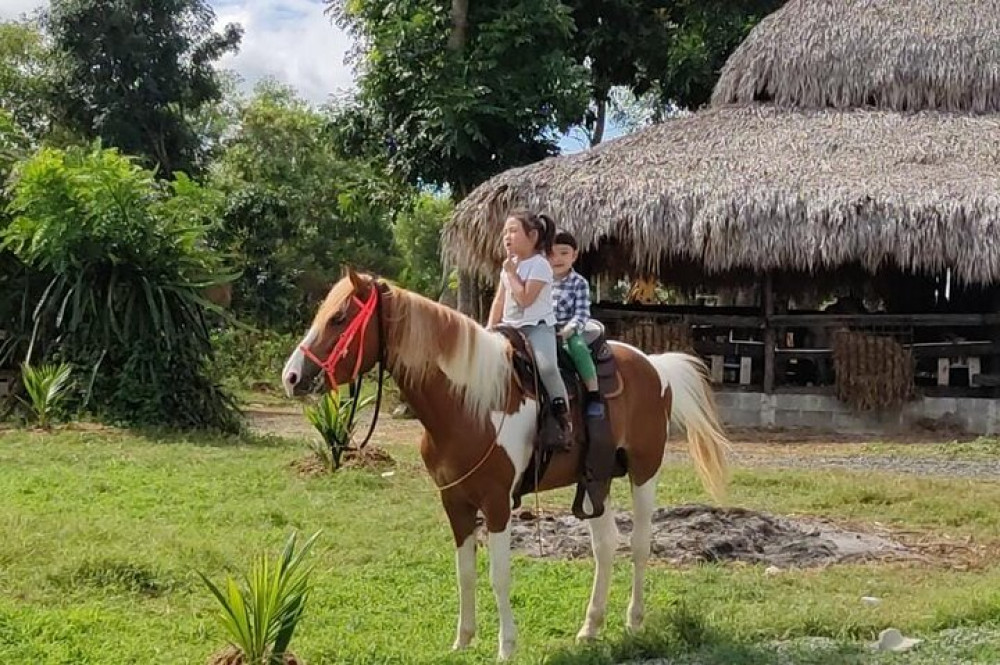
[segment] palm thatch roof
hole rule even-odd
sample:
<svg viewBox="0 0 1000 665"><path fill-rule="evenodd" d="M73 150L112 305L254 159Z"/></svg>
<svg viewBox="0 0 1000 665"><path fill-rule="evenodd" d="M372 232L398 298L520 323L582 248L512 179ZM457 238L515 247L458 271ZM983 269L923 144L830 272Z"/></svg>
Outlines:
<svg viewBox="0 0 1000 665"><path fill-rule="evenodd" d="M731 56L723 70L712 99L714 105L763 101L803 108L845 108L869 106L900 111L939 110L983 113L1000 111L1000 0L792 0L762 21Z"/></svg>
<svg viewBox="0 0 1000 665"><path fill-rule="evenodd" d="M872 271L890 264L911 272L951 270L960 281L987 283L1000 279L1000 117L925 112L905 115L880 111L801 111L756 105L717 108L657 125L575 155L557 157L500 174L473 191L458 207L444 234L444 249L459 266L492 278L502 261L500 231L508 210L522 205L550 213L559 225L575 233L584 250L599 247L610 240L628 255L634 272L657 272L664 260L700 265L708 273L745 269L822 271L855 262Z"/></svg>
<svg viewBox="0 0 1000 665"><path fill-rule="evenodd" d="M756 26L725 66L710 108L688 117L671 120L574 155L558 157L500 174L474 190L458 207L443 236L444 252L460 266L493 278L501 260L499 233L508 210L522 205L550 213L561 225L574 232L601 269L624 259L630 274L698 273L718 279L765 270L829 275L850 268L939 274L949 267L960 282L987 284L1000 280L1000 53L1000 0L793 0Z"/></svg>

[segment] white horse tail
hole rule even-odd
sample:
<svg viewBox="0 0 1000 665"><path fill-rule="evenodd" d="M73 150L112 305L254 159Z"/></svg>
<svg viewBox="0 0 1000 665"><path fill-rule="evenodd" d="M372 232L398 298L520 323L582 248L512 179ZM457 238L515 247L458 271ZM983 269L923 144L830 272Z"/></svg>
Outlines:
<svg viewBox="0 0 1000 665"><path fill-rule="evenodd" d="M660 378L662 390L672 389L672 404L669 420L681 425L686 432L689 453L705 488L718 501L724 500L729 479L728 461L731 445L719 421L717 408L705 364L697 357L688 354L675 352L648 356Z"/></svg>

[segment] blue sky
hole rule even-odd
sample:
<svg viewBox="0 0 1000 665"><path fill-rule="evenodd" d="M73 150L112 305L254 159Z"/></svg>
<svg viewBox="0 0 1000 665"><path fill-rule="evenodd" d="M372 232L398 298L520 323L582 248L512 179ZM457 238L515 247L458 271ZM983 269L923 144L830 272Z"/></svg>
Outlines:
<svg viewBox="0 0 1000 665"><path fill-rule="evenodd" d="M352 40L323 13L323 3L317 0L212 0L219 25L238 21L245 30L239 54L227 56L220 64L239 73L248 89L263 77L271 76L292 86L305 98L316 103L325 101L330 94L351 89L353 82L353 74L349 65L344 62ZM0 19L15 18L46 4L46 0L0 0ZM572 133L560 142L565 152L574 152L587 146L580 133ZM619 132L612 126L605 137L609 139Z"/></svg>

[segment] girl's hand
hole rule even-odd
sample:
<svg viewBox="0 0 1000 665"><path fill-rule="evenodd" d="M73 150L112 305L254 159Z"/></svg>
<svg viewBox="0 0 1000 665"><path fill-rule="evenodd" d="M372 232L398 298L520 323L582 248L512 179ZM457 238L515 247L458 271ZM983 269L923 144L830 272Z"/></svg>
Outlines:
<svg viewBox="0 0 1000 665"><path fill-rule="evenodd" d="M503 270L512 275L516 273L516 262L513 256L508 256L503 265Z"/></svg>

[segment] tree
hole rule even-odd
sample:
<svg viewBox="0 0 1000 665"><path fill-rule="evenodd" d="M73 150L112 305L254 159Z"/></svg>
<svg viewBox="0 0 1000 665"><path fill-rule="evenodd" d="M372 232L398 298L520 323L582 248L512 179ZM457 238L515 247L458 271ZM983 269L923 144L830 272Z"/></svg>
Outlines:
<svg viewBox="0 0 1000 665"><path fill-rule="evenodd" d="M9 114L9 118L25 132L36 138L41 137L48 125L49 108L48 99L51 91L54 65L52 52L46 47L42 34L36 25L28 22L2 22L0 26L0 109Z"/></svg>
<svg viewBox="0 0 1000 665"><path fill-rule="evenodd" d="M696 108L707 102L724 62L757 21L783 4L783 0L590 0L567 0L577 31L573 44L573 52L577 62L586 63L590 77L591 106L582 119L593 146L602 141L607 117L613 106L615 88L623 87L637 98L654 103L656 120L663 110L674 108Z"/></svg>
<svg viewBox="0 0 1000 665"><path fill-rule="evenodd" d="M238 257L244 274L236 284L233 307L264 326L288 329L298 329L310 296L325 295L325 288L344 262L390 274L397 269L392 242L392 218L410 192L360 158L346 158L337 150L328 116L308 106L288 88L265 80L239 112L237 131L225 144L213 172L213 180L227 194L227 204L216 243Z"/></svg>
<svg viewBox="0 0 1000 665"><path fill-rule="evenodd" d="M0 342L0 367L13 366L12 359L22 356L29 343L30 331L30 312L34 302L44 285L40 280L33 280L26 266L15 255L0 244L0 327L5 333ZM9 223L9 193L8 182L11 172L19 161L26 158L32 145L31 139L23 127L17 123L11 113L0 107L0 236Z"/></svg>
<svg viewBox="0 0 1000 665"><path fill-rule="evenodd" d="M359 41L358 96L350 118L355 130L355 147L362 143L368 151L388 153L392 167L414 184L447 185L457 199L485 179L508 168L536 161L556 152L556 132L566 130L582 113L586 105L585 71L568 56L574 26L565 6L557 0L493 0L489 2L454 1L450 12L442 3L425 0L329 0L328 6L339 23L351 31Z"/></svg>
<svg viewBox="0 0 1000 665"><path fill-rule="evenodd" d="M243 34L240 26L228 24L221 34L213 32L214 14L206 0L150 0L138 4L129 0L53 0L43 22L62 60L53 98L58 118L72 130L89 139L98 138L128 154L141 156L147 165L157 167L159 176L166 177L177 171L196 173L204 166L201 141L189 122L189 115L220 96L220 83L213 65L222 55L237 48Z"/></svg>
<svg viewBox="0 0 1000 665"><path fill-rule="evenodd" d="M447 186L455 200L461 200L472 188L495 174L557 153L557 137L580 118L586 106L585 70L573 61L569 51L574 28L566 6L558 0L453 0L450 8L429 0L326 0L330 11L358 39L358 97L341 117L342 135L351 149L370 155L383 153L394 171L413 184ZM459 309L475 315L478 286L464 273L459 279Z"/></svg>

